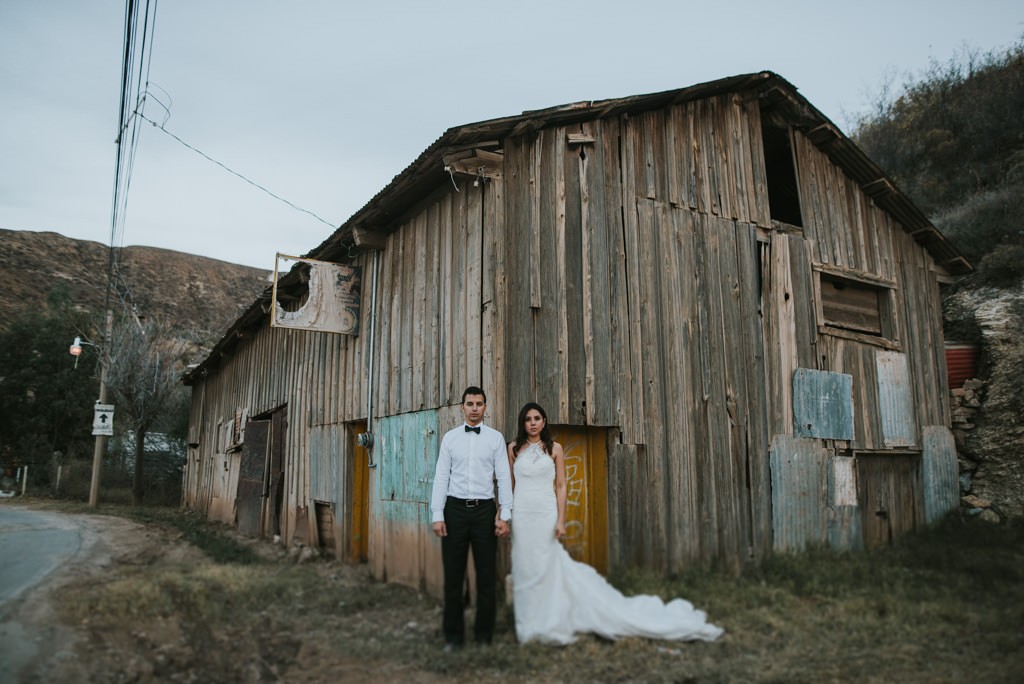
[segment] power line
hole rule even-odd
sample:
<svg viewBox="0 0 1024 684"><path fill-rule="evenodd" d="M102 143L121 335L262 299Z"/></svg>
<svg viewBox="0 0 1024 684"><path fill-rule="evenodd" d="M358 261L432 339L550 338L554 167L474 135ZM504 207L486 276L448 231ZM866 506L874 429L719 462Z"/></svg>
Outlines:
<svg viewBox="0 0 1024 684"><path fill-rule="evenodd" d="M137 110L135 114L140 118L150 123L156 128L190 150L222 168L272 197L299 211L309 215L332 228L337 227L313 212L301 207L278 195L268 189L199 150L166 129L163 124L159 124Z"/></svg>

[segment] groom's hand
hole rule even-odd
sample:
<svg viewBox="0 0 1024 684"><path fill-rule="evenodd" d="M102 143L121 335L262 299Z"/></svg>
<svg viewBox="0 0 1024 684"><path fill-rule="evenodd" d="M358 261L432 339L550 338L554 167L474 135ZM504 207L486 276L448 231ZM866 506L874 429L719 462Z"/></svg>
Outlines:
<svg viewBox="0 0 1024 684"><path fill-rule="evenodd" d="M433 531L437 537L443 537L447 536L446 523L443 521L440 521L432 523L432 527Z"/></svg>

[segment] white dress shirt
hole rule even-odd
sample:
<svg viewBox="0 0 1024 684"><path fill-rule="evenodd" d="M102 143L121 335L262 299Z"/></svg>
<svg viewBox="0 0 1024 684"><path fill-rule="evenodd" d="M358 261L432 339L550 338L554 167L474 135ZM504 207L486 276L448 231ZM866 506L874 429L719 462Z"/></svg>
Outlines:
<svg viewBox="0 0 1024 684"><path fill-rule="evenodd" d="M444 521L444 507L448 496L464 499L494 499L494 479L498 484L498 502L501 520L510 521L512 513L512 498L511 477L504 438L501 433L481 423L479 434L465 431L466 423L447 432L441 441L432 490L431 502L432 522Z"/></svg>

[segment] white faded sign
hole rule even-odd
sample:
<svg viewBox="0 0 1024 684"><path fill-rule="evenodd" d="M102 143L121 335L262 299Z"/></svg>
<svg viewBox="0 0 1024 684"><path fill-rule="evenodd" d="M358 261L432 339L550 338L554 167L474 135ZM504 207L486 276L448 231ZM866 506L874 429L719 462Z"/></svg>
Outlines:
<svg viewBox="0 0 1024 684"><path fill-rule="evenodd" d="M360 315L361 268L356 265L346 265L288 256L278 254L276 259L271 322L272 327L292 328L312 331L340 333L354 335L358 334ZM297 264L301 285L290 285L279 292L280 279L277 275L286 269L294 271Z"/></svg>
<svg viewBox="0 0 1024 684"><path fill-rule="evenodd" d="M113 436L114 405L95 403L94 408L93 435L100 435Z"/></svg>

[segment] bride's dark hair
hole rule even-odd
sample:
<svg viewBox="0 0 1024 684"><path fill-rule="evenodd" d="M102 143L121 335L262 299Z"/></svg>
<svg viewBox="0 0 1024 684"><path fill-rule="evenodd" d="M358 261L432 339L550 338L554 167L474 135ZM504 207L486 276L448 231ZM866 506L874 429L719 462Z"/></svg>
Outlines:
<svg viewBox="0 0 1024 684"><path fill-rule="evenodd" d="M524 426L527 414L531 410L535 410L539 412L544 421L544 426L540 433L540 438L546 451L550 455L553 451L553 441L549 429L548 419L545 411L542 406L535 402L528 402L521 409L518 416L517 425L517 433L513 448L513 454L517 455L520 450L528 441L528 436Z"/></svg>

